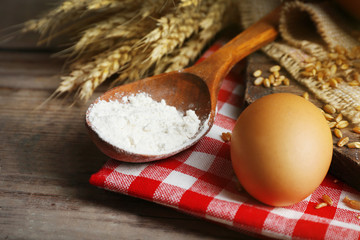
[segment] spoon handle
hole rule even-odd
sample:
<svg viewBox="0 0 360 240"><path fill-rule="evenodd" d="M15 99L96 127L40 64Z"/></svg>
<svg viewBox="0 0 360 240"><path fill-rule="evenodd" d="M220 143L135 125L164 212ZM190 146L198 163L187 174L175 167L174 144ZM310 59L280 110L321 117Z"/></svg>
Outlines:
<svg viewBox="0 0 360 240"><path fill-rule="evenodd" d="M202 62L186 69L185 71L196 75L203 79L207 84L211 94L213 96L217 99L217 95L222 81L234 65L242 59L252 53L269 43L275 40L278 34L277 26L278 26L281 5L264 17L242 32Z"/></svg>

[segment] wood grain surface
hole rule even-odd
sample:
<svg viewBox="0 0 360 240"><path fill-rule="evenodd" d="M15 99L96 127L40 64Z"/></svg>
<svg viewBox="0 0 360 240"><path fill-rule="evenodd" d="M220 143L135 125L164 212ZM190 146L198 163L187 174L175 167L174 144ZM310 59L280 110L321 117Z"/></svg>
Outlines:
<svg viewBox="0 0 360 240"><path fill-rule="evenodd" d="M246 84L245 99L246 104L250 104L260 97L273 93L284 92L293 93L300 96L305 92L309 92L310 96L309 100L319 107L321 108L324 104L317 99L305 88L292 79L289 86L282 86L267 88L260 86L255 86L253 83L254 78L252 74L255 70L260 69L262 70L264 76L269 75L269 68L273 65L277 63L261 52L257 52L248 58L247 75L248 80ZM335 144L340 140L333 135L334 149L333 157L329 172L335 177L360 191L360 149L350 149L347 147L339 147ZM351 125L345 129L342 128L343 136L348 136L351 141L359 141L359 135L351 131L353 126ZM291 79L291 78L284 69L280 72Z"/></svg>
<svg viewBox="0 0 360 240"><path fill-rule="evenodd" d="M236 232L225 227L196 218L157 204L96 188L88 183L89 177L101 168L107 159L95 146L88 135L84 123L85 112L90 102L107 90L108 86L100 87L87 104L70 106L72 99L56 99L39 108L42 103L53 93L60 81L60 75L63 69L63 61L51 57L52 52L62 39L47 45L37 46L38 35L32 33L14 37L11 41L3 41L7 34L15 32L19 25L25 21L39 16L54 6L59 1L37 0L2 0L0 11L0 239L24 239L28 240L51 239L162 239L214 239L256 239L246 234Z"/></svg>
<svg viewBox="0 0 360 240"><path fill-rule="evenodd" d="M51 53L0 51L0 239L119 239L253 239L253 238L215 224L176 211L172 209L142 200L96 188L88 183L89 176L101 168L107 159L95 146L91 141L84 125L84 117L88 104L69 106L72 102L71 98L53 100L42 107L38 108L50 95L58 85L63 62L50 57ZM97 90L90 102L106 90L106 86Z"/></svg>
<svg viewBox="0 0 360 240"><path fill-rule="evenodd" d="M25 50L32 49L42 50L45 49L51 49L63 42L67 37L57 39L50 43L43 45L38 45L37 42L39 39L39 35L35 33L19 34L19 32L23 23L28 20L37 18L45 14L49 10L53 8L60 1L56 0L1 0L0 15L0 49L21 49Z"/></svg>

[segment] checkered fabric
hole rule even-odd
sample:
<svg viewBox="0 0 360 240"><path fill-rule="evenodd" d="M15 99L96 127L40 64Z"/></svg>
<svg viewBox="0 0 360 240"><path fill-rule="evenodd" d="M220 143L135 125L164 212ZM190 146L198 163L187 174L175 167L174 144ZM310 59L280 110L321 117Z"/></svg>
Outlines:
<svg viewBox="0 0 360 240"><path fill-rule="evenodd" d="M233 172L230 157L230 145L221 139L221 134L232 130L236 120L242 109L244 86L242 82L241 63L238 63L224 80L218 98L218 111L214 125L208 134L195 145L189 149L177 155L164 160L141 164L125 163L110 159L99 171L91 176L90 183L101 188L158 203L198 217L222 224L234 229L272 238L291 239L360 239L360 211L354 210L346 206L342 201L345 196L360 201L360 193L329 175L315 191L303 201L288 207L270 207L255 200L244 191L239 190L239 185ZM315 206L320 202L323 194L329 195L334 202L332 206L316 209ZM223 42L217 42L204 54L203 58L209 55L220 47Z"/></svg>

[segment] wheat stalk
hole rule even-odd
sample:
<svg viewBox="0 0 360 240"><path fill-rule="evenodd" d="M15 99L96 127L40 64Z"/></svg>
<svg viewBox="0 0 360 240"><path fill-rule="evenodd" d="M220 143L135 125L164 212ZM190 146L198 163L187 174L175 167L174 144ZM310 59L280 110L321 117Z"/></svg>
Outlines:
<svg viewBox="0 0 360 240"><path fill-rule="evenodd" d="M196 58L204 47L222 27L222 18L231 0L145 0L67 0L41 18L29 21L25 25L22 31L38 31L42 37L48 35L46 41L67 32L78 36L78 40L70 47L60 52L57 56L67 56L73 63L70 67L70 72L67 76L63 76L61 82L55 92L56 96L60 94L75 91L75 97L82 100L87 100L101 83L114 74L119 74L112 84L121 84L139 79L155 73L183 68Z"/></svg>
<svg viewBox="0 0 360 240"><path fill-rule="evenodd" d="M230 4L231 0L222 0L214 3L210 0L203 1L203 5L199 9L189 8L176 9L172 12L166 14L158 20L158 26L144 37L136 49L131 49L134 56L128 66L122 69L113 84L125 83L137 80L143 78L150 72L152 67L162 64L164 66L170 65L166 71L172 71L183 67L196 58L201 50L217 32L221 29L222 25L221 19L226 9ZM82 84L79 94L80 99L87 99L92 93L99 83L106 79L101 73L101 69L96 72L101 76L103 76L99 82L97 74L93 80L89 79ZM197 38L190 40L182 48L178 48L195 33L201 30ZM174 60L165 53L176 53ZM161 67L155 68L156 75Z"/></svg>

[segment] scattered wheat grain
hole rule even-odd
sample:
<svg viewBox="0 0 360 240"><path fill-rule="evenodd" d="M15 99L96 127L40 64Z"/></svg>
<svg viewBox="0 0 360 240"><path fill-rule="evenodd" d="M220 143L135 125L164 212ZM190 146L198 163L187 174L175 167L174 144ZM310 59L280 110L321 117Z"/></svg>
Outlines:
<svg viewBox="0 0 360 240"><path fill-rule="evenodd" d="M345 198L343 200L344 203L349 207L353 209L360 210L360 201L354 200L349 199L346 195Z"/></svg>
<svg viewBox="0 0 360 240"><path fill-rule="evenodd" d="M322 199L327 205L331 206L333 203L332 199L327 195L325 193L322 197Z"/></svg>
<svg viewBox="0 0 360 240"><path fill-rule="evenodd" d="M263 83L264 79L263 77L257 77L254 81L254 85L257 86L259 86Z"/></svg>
<svg viewBox="0 0 360 240"><path fill-rule="evenodd" d="M231 139L231 133L229 132L223 132L221 136L222 140L225 142L229 142Z"/></svg>
<svg viewBox="0 0 360 240"><path fill-rule="evenodd" d="M343 137L337 142L337 146L340 147L342 147L348 143L349 141L349 137Z"/></svg>
<svg viewBox="0 0 360 240"><path fill-rule="evenodd" d="M271 67L270 67L269 71L273 73L274 72L279 72L281 68L279 65L275 65Z"/></svg>
<svg viewBox="0 0 360 240"><path fill-rule="evenodd" d="M335 107L329 104L327 104L323 106L323 110L327 113L331 114L335 114L336 112L336 111Z"/></svg>
<svg viewBox="0 0 360 240"><path fill-rule="evenodd" d="M253 75L255 77L260 77L262 75L262 71L259 69L255 71L254 70Z"/></svg>
<svg viewBox="0 0 360 240"><path fill-rule="evenodd" d="M336 125L336 128L342 129L347 127L349 124L349 122L345 120L343 120L339 121Z"/></svg>
<svg viewBox="0 0 360 240"><path fill-rule="evenodd" d="M341 139L343 136L343 135L340 129L336 128L335 128L333 132L334 132L334 134L336 137Z"/></svg>
<svg viewBox="0 0 360 240"><path fill-rule="evenodd" d="M360 142L351 142L346 145L350 148L360 148Z"/></svg>
<svg viewBox="0 0 360 240"><path fill-rule="evenodd" d="M320 203L315 206L315 209L318 209L328 206L327 203L323 202Z"/></svg>

